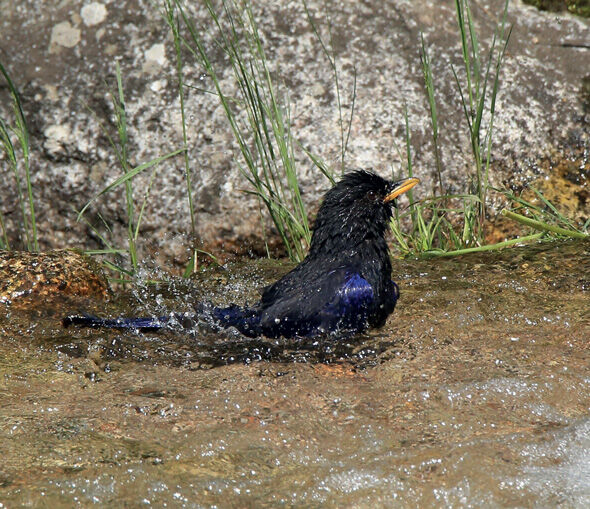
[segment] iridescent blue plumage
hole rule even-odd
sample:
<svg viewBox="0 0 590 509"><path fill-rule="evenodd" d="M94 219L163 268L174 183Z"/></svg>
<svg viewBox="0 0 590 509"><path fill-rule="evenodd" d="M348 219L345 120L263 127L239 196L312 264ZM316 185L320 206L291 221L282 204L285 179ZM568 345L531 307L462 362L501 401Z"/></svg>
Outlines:
<svg viewBox="0 0 590 509"><path fill-rule="evenodd" d="M385 236L395 198L415 185L418 179L408 179L393 183L365 170L344 175L339 183L327 192L316 219L309 254L297 267L263 291L260 301L251 307L243 307L233 304L227 307L216 307L206 303L198 303L195 318L208 321L220 328L234 327L246 336L289 337L312 337L320 334L340 332L359 332L371 327L381 327L394 308L400 292L391 278L391 265ZM96 327L137 328L157 328L166 326L173 316L156 319L124 318L109 320L91 317L69 317L64 320L64 325L75 324Z"/></svg>
<svg viewBox="0 0 590 509"><path fill-rule="evenodd" d="M80 316L69 316L63 319L62 323L65 326L75 325L94 328L123 329L154 330L160 329L169 326L173 316L153 317L138 317L136 318L122 317L114 319L105 319L90 315L82 315Z"/></svg>

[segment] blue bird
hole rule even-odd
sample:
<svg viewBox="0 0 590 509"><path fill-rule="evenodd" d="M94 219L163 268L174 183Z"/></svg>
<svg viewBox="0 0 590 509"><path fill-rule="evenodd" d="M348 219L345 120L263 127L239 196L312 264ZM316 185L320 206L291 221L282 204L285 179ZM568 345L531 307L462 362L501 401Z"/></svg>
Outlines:
<svg viewBox="0 0 590 509"><path fill-rule="evenodd" d="M316 218L309 253L299 265L273 284L265 288L259 302L253 306L244 307L233 304L227 307L216 307L207 303L197 304L195 318L204 319L223 329L233 327L248 337L265 336L272 338L311 337L327 333L342 332L355 333L383 325L394 309L399 295L399 288L391 279L391 263L385 237L396 198L416 185L420 180L411 177L393 183L371 172L361 170L346 174L325 196ZM105 319L89 316L70 316L63 319L64 326L75 324L80 326L151 330L169 326L172 320L183 322L187 315L174 315L157 318L129 318Z"/></svg>

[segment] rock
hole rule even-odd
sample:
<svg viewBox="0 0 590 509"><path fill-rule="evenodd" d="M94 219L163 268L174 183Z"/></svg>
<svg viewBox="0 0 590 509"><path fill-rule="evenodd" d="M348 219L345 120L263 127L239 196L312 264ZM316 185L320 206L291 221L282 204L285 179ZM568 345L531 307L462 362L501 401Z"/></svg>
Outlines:
<svg viewBox="0 0 590 509"><path fill-rule="evenodd" d="M177 90L175 52L169 30L158 10L136 0L124 0L116 4L72 2L58 5L32 0L4 4L0 25L2 61L22 93L24 111L31 128L33 186L43 249L67 245L85 248L103 247L85 224L76 221L76 212L123 172L99 122L117 139L108 87L113 91L115 58L120 62L126 99L130 162L135 166L183 146ZM408 107L416 174L424 180L416 195L430 195L434 182L434 158L419 54L420 32L424 33L433 68L439 114L444 180L451 192L464 192L473 166L465 123L450 64L462 75L460 46L453 3L430 0L370 2L347 1L327 4L341 86L344 118L349 114L354 70L357 76L357 93L348 151L345 160L346 167L371 167L385 176L402 165L394 145L404 146L403 106ZM589 109L583 86L588 73L590 21L565 13L547 13L513 0L507 21L514 26L501 76L494 127L491 183L518 187L546 176L564 160L579 158L589 143ZM218 100L206 91L213 87L191 55L183 52L186 89L187 131L199 246L216 254L224 249L265 252L257 199L241 192L249 188L239 169L239 153ZM339 172L341 139L333 72L309 24L301 2L255 2L254 10L272 69L280 68L280 88L288 91L296 139ZM157 253L159 258L178 264L177 254L168 249L168 238L185 234L188 247L191 230L182 156L159 165L144 215L139 257ZM110 243L124 247L126 235L124 192L120 187L97 200L86 216L91 225L101 225L99 214L111 226ZM295 148L302 195L312 215L328 183L299 148ZM213 27L201 2L192 4L191 16L200 29L228 94L236 92L233 78L214 42ZM483 49L489 46L504 0L473 0L471 6ZM0 182L0 206L12 238L16 238L18 229L13 180ZM309 0L310 12L328 42L324 2ZM134 181L137 204L141 202L151 176L148 170ZM0 116L11 121L10 102L1 89ZM498 200L490 210L504 205ZM537 164L551 157L551 164Z"/></svg>
<svg viewBox="0 0 590 509"><path fill-rule="evenodd" d="M143 68L143 72L154 74L160 70L163 66L167 64L167 61L165 49L165 45L160 43L156 43L149 48L145 53L145 62ZM159 92L161 88L160 82L155 82L159 84L155 88L152 84L151 90L155 92Z"/></svg>
<svg viewBox="0 0 590 509"><path fill-rule="evenodd" d="M0 304L26 303L27 307L38 305L47 306L47 299L63 296L106 298L108 291L107 280L96 263L87 256L71 250L57 250L52 252L42 253L35 253L12 251L0 251Z"/></svg>
<svg viewBox="0 0 590 509"><path fill-rule="evenodd" d="M86 26L91 27L97 25L101 23L106 19L107 15L107 10L104 4L93 2L81 8L80 14Z"/></svg>
<svg viewBox="0 0 590 509"><path fill-rule="evenodd" d="M80 29L73 27L68 21L64 21L55 25L52 30L50 42L49 53L56 53L59 51L59 47L72 48L76 46L80 41L80 36L81 32Z"/></svg>

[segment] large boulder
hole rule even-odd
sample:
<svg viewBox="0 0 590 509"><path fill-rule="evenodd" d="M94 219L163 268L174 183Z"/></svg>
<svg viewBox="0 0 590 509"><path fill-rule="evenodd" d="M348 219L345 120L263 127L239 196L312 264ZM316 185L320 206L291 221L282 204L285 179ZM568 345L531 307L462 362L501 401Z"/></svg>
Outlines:
<svg viewBox="0 0 590 509"><path fill-rule="evenodd" d="M98 238L85 223L76 221L76 212L122 171L99 122L116 138L108 89L114 87L115 60L120 62L126 96L131 164L139 164L182 146L182 128L176 84L175 54L170 31L158 9L149 1L137 0L83 2L72 0L58 3L27 0L18 2L0 1L0 58L20 90L31 133L32 180L42 249L71 246L86 249L102 246ZM326 41L330 40L326 26L331 22L333 47L337 60L345 116L349 112L354 71L357 77L356 103L345 167L369 167L385 176L401 166L395 145L404 146L404 105L408 108L416 173L424 182L417 195L429 195L436 181L428 110L419 55L420 35L423 31L433 67L439 113L444 182L451 192L465 191L473 163L462 109L450 65L461 71L461 49L453 3L430 0L365 2L325 2L308 0L308 7ZM508 11L508 23L514 26L502 71L494 124L492 184L518 187L540 178L551 180L557 161L570 160L570 181L580 189L588 185L588 159L581 156L589 143L589 21L566 13L545 13L514 0ZM187 91L188 138L198 234L203 248L214 251L262 252L264 244L257 199L242 192L248 186L238 167L239 154L217 98L203 90L212 86L194 59L185 60ZM281 88L288 90L294 134L301 144L325 160L336 173L340 172L341 139L333 73L299 1L255 2L254 10L272 68L279 70ZM162 264L186 262L191 232L181 156L159 165L144 214L141 249ZM124 192L121 187L98 199L85 217L103 233L100 216L111 226L110 241L124 248L126 236ZM312 213L328 183L303 152L297 153L302 194ZM471 1L472 10L484 50L488 47L505 1L501 0ZM214 45L212 25L201 2L195 2L193 15L212 54L227 90L233 90L232 75ZM19 219L14 182L7 172L0 183L0 207L13 236ZM150 170L139 176L135 184L138 204L150 181ZM0 89L0 115L11 120L7 89Z"/></svg>

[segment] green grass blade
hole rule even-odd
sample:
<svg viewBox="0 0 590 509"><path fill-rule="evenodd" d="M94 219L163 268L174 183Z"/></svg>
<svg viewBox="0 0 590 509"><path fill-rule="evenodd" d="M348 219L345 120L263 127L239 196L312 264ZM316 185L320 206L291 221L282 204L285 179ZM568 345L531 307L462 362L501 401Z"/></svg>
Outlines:
<svg viewBox="0 0 590 509"><path fill-rule="evenodd" d="M524 216L505 209L504 208L501 212L503 216L507 217L527 226L529 226L537 230L541 230L545 232L550 232L555 234L573 238L577 238L581 239L588 238L588 234L573 230L571 230L552 225L533 219Z"/></svg>
<svg viewBox="0 0 590 509"><path fill-rule="evenodd" d="M27 191L28 215L22 190L18 176L18 167L14 150L6 124L2 122L1 129L0 127L3 146L11 161L14 173L17 180L17 185L23 218L23 227L26 240L26 246L29 251L38 251L38 238L33 194L30 169L30 152L29 131L23 110L19 92L10 77L4 66L0 62L0 72L3 76L8 86L9 92L13 101L13 110L15 117L15 126L12 130L18 139L22 153L23 164L25 175L25 182Z"/></svg>
<svg viewBox="0 0 590 509"><path fill-rule="evenodd" d="M82 210L78 213L77 220L80 220L82 216L90 205L101 196L116 188L134 177L145 170L150 168L162 162L183 152L184 148L178 149L163 156L158 157L129 170L126 174L122 175L109 184L104 188L84 206Z"/></svg>
<svg viewBox="0 0 590 509"><path fill-rule="evenodd" d="M137 216L137 220L135 226L133 234L133 238L134 242L137 242L140 227L147 202L150 193L156 174L156 167L152 171L148 185L146 189L140 210Z"/></svg>
<svg viewBox="0 0 590 509"><path fill-rule="evenodd" d="M10 250L10 246L8 238L7 231L5 226L4 217L2 213L0 211L0 228L2 235L1 233L0 244L0 249L5 250Z"/></svg>
<svg viewBox="0 0 590 509"><path fill-rule="evenodd" d="M505 241L499 243L451 251L434 251L422 253L426 257L452 257L470 253L491 251L498 250L503 248L528 242L542 238L545 234L544 232L540 232L531 235Z"/></svg>
<svg viewBox="0 0 590 509"><path fill-rule="evenodd" d="M421 58L423 74L431 117L431 122L433 143L433 147L435 158L435 163L439 184L440 192L445 193L442 178L442 164L440 156L440 151L438 141L438 124L437 111L434 90L434 85L431 64L424 40L423 34L421 32Z"/></svg>
<svg viewBox="0 0 590 509"><path fill-rule="evenodd" d="M193 245L190 265L192 270L198 270L198 262L197 249L195 245L197 239L196 216L192 193L192 183L188 149L188 143L185 106L184 77L182 53L182 39L180 35L179 22L177 17L173 0L165 0L164 5L164 18L171 30L173 37L176 61L177 84L181 115L184 156L186 191L190 217L192 241Z"/></svg>

